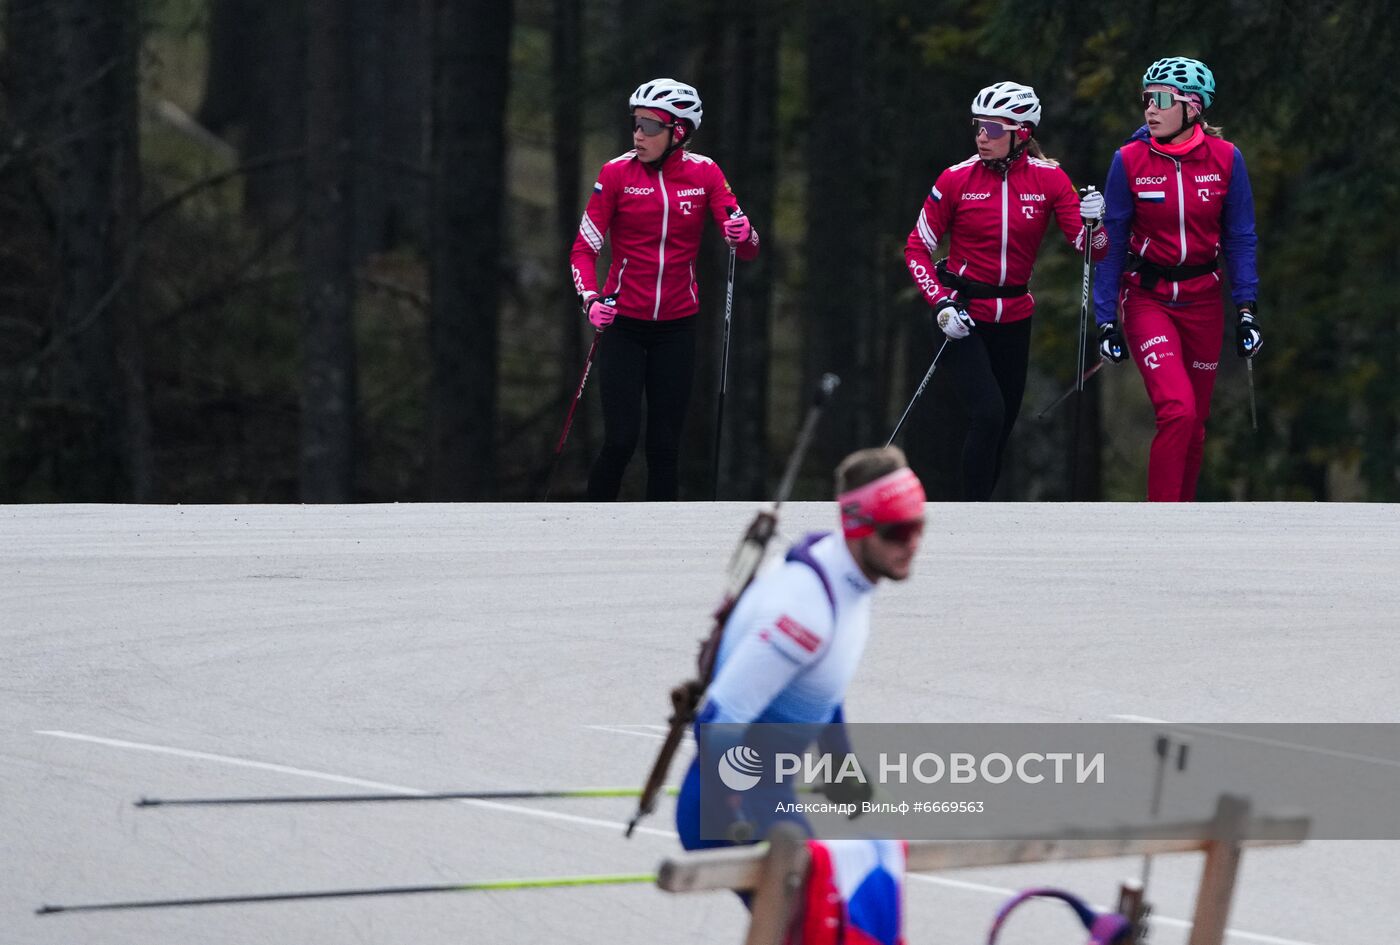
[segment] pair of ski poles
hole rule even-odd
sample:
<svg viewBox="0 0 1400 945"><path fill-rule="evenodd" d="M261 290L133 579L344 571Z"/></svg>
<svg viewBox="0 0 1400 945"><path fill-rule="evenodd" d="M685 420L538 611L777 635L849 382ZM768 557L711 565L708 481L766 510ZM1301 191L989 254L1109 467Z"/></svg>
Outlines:
<svg viewBox="0 0 1400 945"><path fill-rule="evenodd" d="M1092 278L1092 233L1086 222L1084 235L1083 272L1081 288L1081 304L1078 340L1079 346L1077 379L1073 387L1038 415L1038 419L1043 419L1048 413L1074 393L1083 391L1085 382L1104 366L1102 360L1089 369L1085 370L1085 361ZM887 441L886 447L893 443L917 401L924 391L936 370L937 364L950 340L946 337ZM1078 414L1076 414L1074 454L1078 453ZM1086 192L1092 192L1095 188L1087 187Z"/></svg>

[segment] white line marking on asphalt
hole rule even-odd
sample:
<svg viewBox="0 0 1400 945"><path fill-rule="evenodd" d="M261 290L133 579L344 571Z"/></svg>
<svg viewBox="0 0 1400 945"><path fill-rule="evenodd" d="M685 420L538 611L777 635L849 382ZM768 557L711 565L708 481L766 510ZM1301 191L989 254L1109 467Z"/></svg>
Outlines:
<svg viewBox="0 0 1400 945"><path fill-rule="evenodd" d="M628 728L616 726L598 725L586 725L583 727L593 730L611 733L643 737L656 740L664 740L667 735L649 731L639 731L634 728ZM688 731L685 735L686 740L691 739Z"/></svg>
<svg viewBox="0 0 1400 945"><path fill-rule="evenodd" d="M37 734L118 748L142 751L261 770L341 784L410 795L428 794L427 790L227 755L56 730L35 730ZM482 808L621 831L627 826L622 823L488 801L462 799L457 802ZM1004 896L1011 896L1016 890L911 872L909 878L934 885ZM1317 945L1313 943L1228 928L1227 935L1270 945ZM672 839L678 838L674 831L638 826L635 832ZM1189 929L1191 922L1157 914L1153 921Z"/></svg>

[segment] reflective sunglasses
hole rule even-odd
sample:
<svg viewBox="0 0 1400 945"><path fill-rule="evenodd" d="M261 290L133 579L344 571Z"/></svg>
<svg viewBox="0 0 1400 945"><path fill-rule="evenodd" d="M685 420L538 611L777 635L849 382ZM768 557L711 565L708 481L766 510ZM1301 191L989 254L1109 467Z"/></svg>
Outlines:
<svg viewBox="0 0 1400 945"><path fill-rule="evenodd" d="M1142 104L1145 109L1154 105L1160 110L1170 109L1176 102L1187 102L1188 99L1168 91L1144 91L1141 97Z"/></svg>
<svg viewBox="0 0 1400 945"><path fill-rule="evenodd" d="M634 131L640 129L644 135L649 137L659 135L666 129L672 127L672 123L667 123L654 119L638 116L634 116L632 120L632 128Z"/></svg>
<svg viewBox="0 0 1400 945"><path fill-rule="evenodd" d="M875 532L882 540L890 543L905 544L914 538L921 536L924 530L925 524L923 518L904 522L880 524L875 526Z"/></svg>
<svg viewBox="0 0 1400 945"><path fill-rule="evenodd" d="M972 124L976 134L985 133L990 140L998 140L1007 134L1019 129L1014 126L1008 126L998 121L977 119L973 119Z"/></svg>

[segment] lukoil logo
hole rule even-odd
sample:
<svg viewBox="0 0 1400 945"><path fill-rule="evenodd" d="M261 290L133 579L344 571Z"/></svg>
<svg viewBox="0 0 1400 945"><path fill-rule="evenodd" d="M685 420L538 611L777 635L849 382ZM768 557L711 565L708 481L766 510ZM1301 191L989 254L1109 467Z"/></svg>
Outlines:
<svg viewBox="0 0 1400 945"><path fill-rule="evenodd" d="M1196 183L1217 182L1222 182L1221 176L1217 173L1212 173L1214 174L1195 175L1194 179Z"/></svg>
<svg viewBox="0 0 1400 945"><path fill-rule="evenodd" d="M1139 350L1144 351L1153 346L1168 341L1167 337L1163 335L1158 335L1149 339L1140 346Z"/></svg>
<svg viewBox="0 0 1400 945"><path fill-rule="evenodd" d="M752 788L759 782L762 769L761 760L758 752L746 746L740 745L728 749L721 757L718 763L719 776L724 785L733 791L746 791Z"/></svg>

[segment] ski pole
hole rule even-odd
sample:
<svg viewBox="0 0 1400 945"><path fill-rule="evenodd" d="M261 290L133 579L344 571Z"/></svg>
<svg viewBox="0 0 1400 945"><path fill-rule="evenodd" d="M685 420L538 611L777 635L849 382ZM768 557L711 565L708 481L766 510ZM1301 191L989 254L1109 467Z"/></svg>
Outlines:
<svg viewBox="0 0 1400 945"><path fill-rule="evenodd" d="M722 427L724 414L724 403L727 390L727 367L729 352L737 251L735 246L730 246L729 250L725 310L723 325L723 336L713 463L713 485L712 498L718 500L718 495L721 460ZM730 220L742 215L742 211L736 206L730 216Z"/></svg>
<svg viewBox="0 0 1400 945"><path fill-rule="evenodd" d="M1088 220L1083 220L1084 236L1083 269L1081 292L1081 307L1079 325L1077 365L1077 392L1082 394L1084 389L1087 331L1091 294L1092 270L1092 230ZM1074 416L1070 470L1070 498L1074 499L1076 492L1081 423L1083 408L1082 401L1077 401ZM1093 193L1095 189L1092 185L1085 188L1086 196Z"/></svg>
<svg viewBox="0 0 1400 945"><path fill-rule="evenodd" d="M657 879L656 874L618 874L606 875L493 880L462 883L297 892L154 900L122 901L68 905L42 905L35 912L39 915L63 913L147 909L195 906L259 903L323 899L452 892L466 892L652 883Z"/></svg>
<svg viewBox="0 0 1400 945"><path fill-rule="evenodd" d="M1253 378L1253 363L1251 358L1246 359L1247 378L1250 402L1250 412L1251 426L1253 433L1258 431L1257 421L1255 388Z"/></svg>
<svg viewBox="0 0 1400 945"><path fill-rule="evenodd" d="M573 422L576 410L586 385L599 342L604 329L596 327L585 361L578 386L572 400L554 451L553 459L546 480L543 499L548 500L552 487L552 482ZM606 304L611 305L617 301L615 293L601 300Z"/></svg>
<svg viewBox="0 0 1400 945"><path fill-rule="evenodd" d="M1057 407L1077 391L1082 391L1085 383L1106 365L1107 361L1101 360L1083 372L1077 382L1050 404L1037 414L1037 420L1043 420Z"/></svg>
<svg viewBox="0 0 1400 945"><path fill-rule="evenodd" d="M945 337L942 345L936 354L928 370L921 381L887 441L885 445L887 447L893 443L914 405L923 392L935 372L938 361L949 342L949 338Z"/></svg>
<svg viewBox="0 0 1400 945"><path fill-rule="evenodd" d="M135 807L212 806L389 802L454 800L500 800L634 797L641 793L637 788L613 787L595 787L574 789L540 790L458 791L423 793L380 793L325 795L286 795L165 799L143 797L134 803ZM678 788L668 787L665 792L671 795L678 794Z"/></svg>

